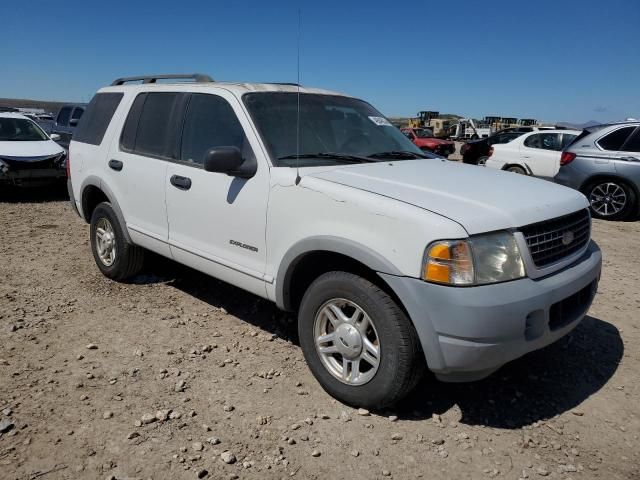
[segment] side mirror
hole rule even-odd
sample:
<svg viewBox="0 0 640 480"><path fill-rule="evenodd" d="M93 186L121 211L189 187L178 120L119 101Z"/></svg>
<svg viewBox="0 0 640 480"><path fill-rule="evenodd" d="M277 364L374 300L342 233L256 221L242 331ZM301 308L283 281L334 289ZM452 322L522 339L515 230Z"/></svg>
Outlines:
<svg viewBox="0 0 640 480"><path fill-rule="evenodd" d="M256 174L257 164L255 160L244 159L240 151L237 147L217 147L209 150L205 155L204 162L204 170L210 172L224 173L228 175L243 178L249 178Z"/></svg>
<svg viewBox="0 0 640 480"><path fill-rule="evenodd" d="M78 119L70 119L69 124L72 127L76 127L78 124Z"/></svg>
<svg viewBox="0 0 640 480"><path fill-rule="evenodd" d="M59 141L61 138L62 137L58 134L50 134L50 139L53 141Z"/></svg>

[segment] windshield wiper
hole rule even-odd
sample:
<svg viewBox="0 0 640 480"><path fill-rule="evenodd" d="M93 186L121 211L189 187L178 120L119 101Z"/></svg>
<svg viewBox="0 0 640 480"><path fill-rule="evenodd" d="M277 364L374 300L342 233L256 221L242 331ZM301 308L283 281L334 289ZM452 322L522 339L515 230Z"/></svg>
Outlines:
<svg viewBox="0 0 640 480"><path fill-rule="evenodd" d="M321 158L342 161L340 162L356 163L360 162L365 163L377 162L372 158L361 156L346 154L327 152L318 152L320 153L294 154L278 157L278 160L298 159Z"/></svg>
<svg viewBox="0 0 640 480"><path fill-rule="evenodd" d="M367 156L373 158L386 158L409 159L424 159L429 158L428 156L409 151L390 151L386 152L378 152Z"/></svg>

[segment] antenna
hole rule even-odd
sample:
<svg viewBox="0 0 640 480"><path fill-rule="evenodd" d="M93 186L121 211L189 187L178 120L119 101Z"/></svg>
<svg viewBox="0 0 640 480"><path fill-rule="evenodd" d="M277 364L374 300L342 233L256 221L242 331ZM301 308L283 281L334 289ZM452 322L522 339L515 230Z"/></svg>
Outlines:
<svg viewBox="0 0 640 480"><path fill-rule="evenodd" d="M298 17L297 40L297 106L296 129L296 174L295 185L299 185L301 178L299 172L299 157L300 153L299 149L300 137L300 42L301 20L301 10L298 6Z"/></svg>

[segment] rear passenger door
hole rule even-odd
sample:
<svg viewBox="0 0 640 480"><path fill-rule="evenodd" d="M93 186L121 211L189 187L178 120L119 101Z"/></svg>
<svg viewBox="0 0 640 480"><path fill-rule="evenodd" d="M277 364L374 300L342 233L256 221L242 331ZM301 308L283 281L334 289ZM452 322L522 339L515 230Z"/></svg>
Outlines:
<svg viewBox="0 0 640 480"><path fill-rule="evenodd" d="M520 152L523 161L531 170L534 176L550 179L556 175L559 169L561 145L560 133L549 133L541 132L530 135L524 140Z"/></svg>
<svg viewBox="0 0 640 480"><path fill-rule="evenodd" d="M165 198L165 181L168 164L173 158L178 141L181 118L181 105L187 95L174 92L143 92L136 96L129 111L118 141L113 142L112 150L103 167L107 183L119 202L130 234L134 243L150 249L166 256L172 256L168 244L168 225Z"/></svg>
<svg viewBox="0 0 640 480"><path fill-rule="evenodd" d="M167 209L169 224L169 240L173 257L180 262L260 295L265 296L264 276L266 257L265 229L269 189L269 171L264 161L258 161L258 168L254 177L246 179L215 172L208 172L203 169L204 155L212 148L224 146L238 147L245 158L259 154L259 143L237 99L226 91L220 90L218 94L206 94L194 93L190 96L186 110L177 160L169 164L165 179Z"/></svg>

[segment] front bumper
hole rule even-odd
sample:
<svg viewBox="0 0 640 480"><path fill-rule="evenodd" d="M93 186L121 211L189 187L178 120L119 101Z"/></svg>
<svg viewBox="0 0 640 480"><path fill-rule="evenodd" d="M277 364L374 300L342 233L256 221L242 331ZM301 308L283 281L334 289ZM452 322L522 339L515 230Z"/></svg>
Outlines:
<svg viewBox="0 0 640 480"><path fill-rule="evenodd" d="M394 290L407 310L417 331L430 369L435 372L438 378L445 381L474 381L485 377L506 363L534 350L547 346L570 332L584 317L595 295L600 274L602 259L600 249L592 241L585 254L572 265L547 277L535 280L527 278L500 284L472 287L455 287L435 285L412 278L380 274Z"/></svg>

